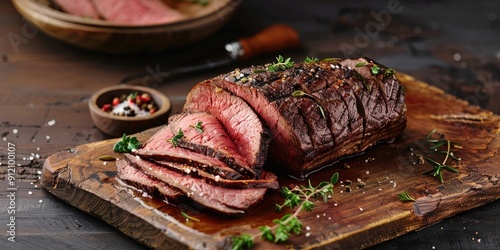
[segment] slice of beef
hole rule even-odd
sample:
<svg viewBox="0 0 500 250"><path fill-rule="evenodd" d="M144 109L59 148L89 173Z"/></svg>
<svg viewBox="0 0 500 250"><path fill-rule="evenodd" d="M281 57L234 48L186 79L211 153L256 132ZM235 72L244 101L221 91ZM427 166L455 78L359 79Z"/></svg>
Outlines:
<svg viewBox="0 0 500 250"><path fill-rule="evenodd" d="M135 187L147 193L153 197L164 201L168 203L176 203L183 194L177 190L171 187L167 184L157 180L149 177L137 169L133 167L125 160L121 159L116 162L117 170L117 174L119 178L126 183Z"/></svg>
<svg viewBox="0 0 500 250"><path fill-rule="evenodd" d="M125 0L127 1L119 0L93 0L97 12L105 19L118 24L135 25L151 25L168 23L178 21L184 18L183 14L176 10L171 8L159 0Z"/></svg>
<svg viewBox="0 0 500 250"><path fill-rule="evenodd" d="M240 98L229 93L214 85L211 80L207 80L196 85L189 93L184 108L184 112L207 112L217 117L236 146L238 151L247 161L248 165L259 175L258 173L264 164L267 157L267 153L270 137L269 132L254 111Z"/></svg>
<svg viewBox="0 0 500 250"><path fill-rule="evenodd" d="M54 1L63 11L73 15L90 18L95 19L100 19L100 17L92 1L93 0L54 0Z"/></svg>
<svg viewBox="0 0 500 250"><path fill-rule="evenodd" d="M401 133L406 125L406 111L404 103L404 88L391 71L382 65L367 59L362 58L355 60L328 60L312 63L298 63L288 69L276 72L268 71L266 66L258 66L234 71L203 82L193 88L194 93L189 94L185 107L201 106L203 101L209 103L196 111L221 112L227 108L226 101L217 94L226 91L244 100L272 132L272 140L269 149L269 166L302 179L309 172L324 165L335 161L344 156L361 152L380 141L389 141ZM232 104L231 109L238 110L241 104ZM202 95L211 97L199 97ZM230 125L224 124L226 128Z"/></svg>
<svg viewBox="0 0 500 250"><path fill-rule="evenodd" d="M246 210L257 203L262 200L266 192L267 188L256 188L234 189L215 186L205 182L203 180L179 173L158 165L150 161L145 160L140 157L129 154L124 154L126 160L132 165L148 176L159 180L179 190L194 201L212 210L231 215L240 215L246 212Z"/></svg>
<svg viewBox="0 0 500 250"><path fill-rule="evenodd" d="M182 148L174 146L172 142L169 142L174 136L170 127L167 125L154 134L149 140L144 143L143 147L134 153L138 155L158 160L164 160L184 164L188 164L201 169L209 173L221 178L234 180L243 178L243 176L223 162L215 158Z"/></svg>
<svg viewBox="0 0 500 250"><path fill-rule="evenodd" d="M234 143L226 132L223 126L215 116L205 112L200 112L196 113L182 113L171 116L168 120L169 125L174 133L180 130L183 131L183 136L176 145L179 147L184 148L219 159L238 172L249 179L253 179L257 178L256 173L248 165L244 157L240 155Z"/></svg>
<svg viewBox="0 0 500 250"><path fill-rule="evenodd" d="M265 188L278 189L279 187L276 175L268 171L263 170L259 179L254 179L232 180L224 179L213 175L203 170L186 164L182 164L161 160L147 159L163 167L169 168L170 170L175 171L182 174L188 175L194 178L199 178L208 183L217 186L228 188Z"/></svg>

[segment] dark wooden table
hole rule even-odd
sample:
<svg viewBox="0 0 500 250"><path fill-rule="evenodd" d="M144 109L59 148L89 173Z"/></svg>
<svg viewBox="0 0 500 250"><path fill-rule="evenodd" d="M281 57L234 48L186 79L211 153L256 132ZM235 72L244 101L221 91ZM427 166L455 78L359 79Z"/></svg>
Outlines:
<svg viewBox="0 0 500 250"><path fill-rule="evenodd" d="M143 249L144 247L103 222L60 201L41 188L38 182L44 159L55 152L78 145L108 138L95 128L89 116L87 105L89 96L100 88L116 84L125 76L150 69L162 69L179 64L200 61L205 52L240 36L247 36L275 23L286 23L299 30L302 40L301 48L285 51L281 55L301 60L307 56L326 57L349 57L368 56L385 65L409 74L494 113L500 114L500 4L496 1L396 1L358 1L349 4L325 0L301 1L245 1L231 22L216 34L205 41L189 48L147 55L125 56L112 56L80 50L53 40L34 29L21 18L8 1L0 1L0 180L0 207L1 249ZM500 201L497 201L447 219L428 228L402 236L375 246L374 249L500 249ZM276 54L267 56L170 80L157 88L169 96L173 103L173 112L179 111L190 88L198 82L234 68L273 61ZM7 185L9 150L16 156L15 197ZM10 216L15 216L15 230L10 231ZM15 232L15 244L7 240Z"/></svg>

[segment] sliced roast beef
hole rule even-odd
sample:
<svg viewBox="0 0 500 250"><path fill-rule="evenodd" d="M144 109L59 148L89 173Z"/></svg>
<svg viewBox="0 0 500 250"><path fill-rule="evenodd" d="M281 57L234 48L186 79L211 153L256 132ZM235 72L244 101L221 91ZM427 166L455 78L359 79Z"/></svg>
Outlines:
<svg viewBox="0 0 500 250"><path fill-rule="evenodd" d="M270 137L269 133L259 118L251 108L240 98L214 85L211 80L207 80L196 85L188 94L186 103L184 107L184 112L207 112L217 117L236 146L239 153L246 159L249 166L259 175L258 173L264 164L267 157L267 153Z"/></svg>
<svg viewBox="0 0 500 250"><path fill-rule="evenodd" d="M272 139L269 151L270 166L300 178L311 171L345 156L361 152L378 142L390 140L400 134L406 125L406 116L403 87L391 70L373 61L361 58L357 60L327 60L311 63L298 63L288 69L276 71L267 70L267 66L258 66L234 71L203 82L194 87L187 99L184 110L206 111L213 114L225 112L229 109L234 110L246 110L248 105L272 132ZM244 100L244 103L234 102L228 107L226 96L236 96ZM229 130L242 123L234 124L222 123ZM245 124L247 131L253 128Z"/></svg>
<svg viewBox="0 0 500 250"><path fill-rule="evenodd" d="M188 164L197 167L221 178L235 180L245 178L241 174L236 171L223 162L215 158L182 148L176 146L171 141L175 136L170 127L167 125L154 134L149 140L145 142L142 148L134 153L138 155L158 160L164 160L184 164Z"/></svg>
<svg viewBox="0 0 500 250"><path fill-rule="evenodd" d="M183 136L176 145L179 147L184 148L216 158L224 162L229 166L244 176L251 178L257 178L256 173L248 165L245 159L238 151L234 143L226 132L224 127L215 116L205 112L199 112L197 113L181 113L170 117L168 121L173 133L175 133L180 130L183 131Z"/></svg>
<svg viewBox="0 0 500 250"><path fill-rule="evenodd" d="M95 19L100 19L99 15L92 1L93 0L54 0L54 1L63 11L73 15L90 18Z"/></svg>
<svg viewBox="0 0 500 250"><path fill-rule="evenodd" d="M180 12L171 8L159 0L129 0L125 1L121 0L93 0L97 12L105 19L119 24L136 25L150 25L168 23L181 20L183 16Z"/></svg>
<svg viewBox="0 0 500 250"><path fill-rule="evenodd" d="M267 188L251 188L237 189L218 187L205 182L203 180L179 173L158 165L150 161L145 160L140 157L129 154L124 154L126 161L148 176L161 181L179 190L194 201L210 209L227 214L234 215L243 214L249 208L262 200L266 192Z"/></svg>
<svg viewBox="0 0 500 250"><path fill-rule="evenodd" d="M181 164L162 160L146 159L163 167L164 167L182 174L188 175L194 178L200 178L204 181L210 184L217 186L228 188L265 188L278 189L279 187L276 175L268 171L263 170L259 179L252 179L232 180L224 179L209 173L203 170L186 164Z"/></svg>
<svg viewBox="0 0 500 250"><path fill-rule="evenodd" d="M131 166L127 161L123 160L119 160L116 162L117 170L117 174L120 179L126 183L135 187L147 193L153 197L157 198L169 203L176 202L183 194L176 189L171 187L165 183L149 177L137 169Z"/></svg>

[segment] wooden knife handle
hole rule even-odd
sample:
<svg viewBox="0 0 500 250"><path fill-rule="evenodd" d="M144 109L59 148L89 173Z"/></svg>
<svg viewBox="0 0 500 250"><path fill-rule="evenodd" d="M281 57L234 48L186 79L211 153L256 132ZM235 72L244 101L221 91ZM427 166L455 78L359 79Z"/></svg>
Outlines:
<svg viewBox="0 0 500 250"><path fill-rule="evenodd" d="M244 60L249 58L268 53L272 53L289 48L297 47L300 43L299 33L293 28L287 25L283 24L276 24L267 28L255 35L250 37L240 39L239 42L242 48L243 52L240 58Z"/></svg>

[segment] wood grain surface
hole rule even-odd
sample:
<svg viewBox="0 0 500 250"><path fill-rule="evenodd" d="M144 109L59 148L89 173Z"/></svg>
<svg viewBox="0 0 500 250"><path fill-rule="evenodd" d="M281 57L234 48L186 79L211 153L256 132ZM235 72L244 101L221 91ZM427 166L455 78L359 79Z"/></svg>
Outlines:
<svg viewBox="0 0 500 250"><path fill-rule="evenodd" d="M340 181L334 188L335 193L326 203L317 202L313 212L304 212L299 216L305 227L301 235L294 236L285 244L276 245L263 241L258 241L254 249L285 248L333 248L350 249L365 248L409 232L429 226L443 219L496 200L500 197L499 177L500 118L492 113L468 104L408 75L401 74L397 75L405 85L408 113L408 126L401 136L391 143L379 144L360 155L342 160L308 176L314 184L327 179L335 172L340 173ZM274 204L281 203L283 199L277 191L269 191L263 202L240 218L228 218L216 215L191 202L174 205L144 197L115 178L116 171L114 162L104 162L97 159L103 155L121 156L111 151L116 139L112 139L81 145L69 150L60 152L48 157L43 167L41 183L50 193L87 213L100 218L148 247L167 249L191 248L198 249L221 249L229 247L228 239L233 235L243 233L257 234L259 225L271 225L273 220L290 211L275 212ZM431 164L419 162L418 154L426 154L428 145L424 143L425 136L435 127L447 138L464 147L454 152L462 160L453 165L458 169L458 173L445 172L443 185L435 178L420 174L432 168ZM417 202L401 202L396 195L407 190ZM279 176L280 186L305 183L283 176ZM158 128L136 134L141 142L150 137ZM199 222L188 221L181 215L181 211L199 219Z"/></svg>

